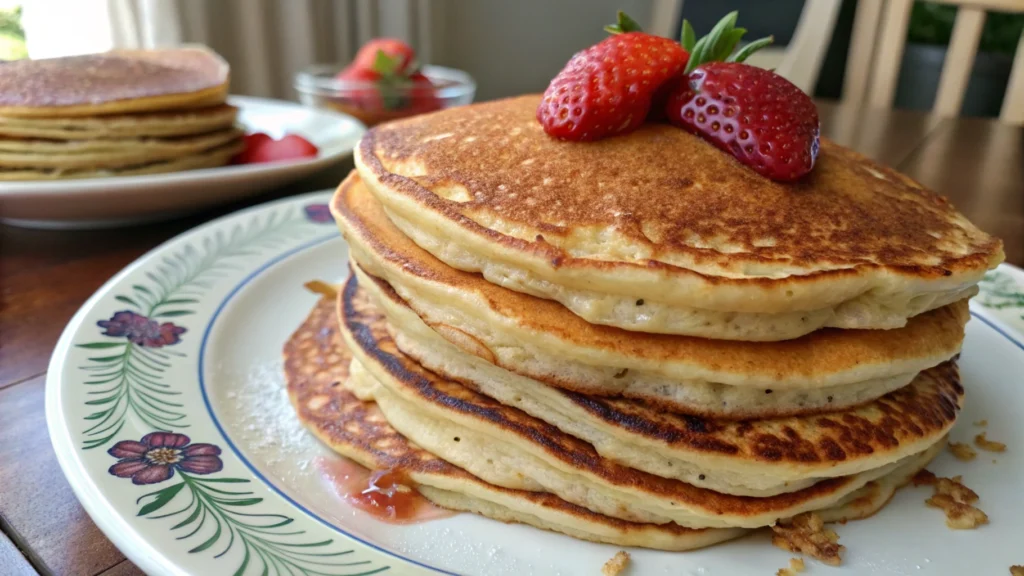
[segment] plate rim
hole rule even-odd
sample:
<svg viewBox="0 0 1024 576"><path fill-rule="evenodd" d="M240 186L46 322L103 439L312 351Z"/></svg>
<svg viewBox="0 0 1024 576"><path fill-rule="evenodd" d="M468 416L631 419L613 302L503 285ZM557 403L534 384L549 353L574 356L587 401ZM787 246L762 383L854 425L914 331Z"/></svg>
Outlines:
<svg viewBox="0 0 1024 576"><path fill-rule="evenodd" d="M176 576L191 576L188 572L164 561L173 557L172 551L168 551L131 524L132 515L114 506L108 506L102 491L82 460L83 453L76 444L63 403L65 380L63 373L75 338L98 303L109 297L113 288L171 246L193 236L198 237L229 222L289 204L299 206L327 198L334 190L327 189L283 198L245 208L217 218L175 235L140 256L111 277L88 298L69 320L60 336L48 363L45 384L45 415L50 441L62 471L76 497L93 521L121 552L146 573ZM195 361L201 402L205 413L201 417L210 421L222 440L255 481L274 494L295 512L333 532L343 535L353 547L365 547L396 561L390 568L391 573L401 574L418 569L437 574L452 574L446 570L382 547L335 525L295 500L254 467L253 463L240 450L214 413L208 396L203 373L207 342L214 324L227 305L251 280L280 263L304 251L333 240L344 242L332 225L330 233L295 242L271 255L262 255L258 262L247 263L241 274L214 305L208 319L204 319ZM1004 320L993 310L972 299L971 314L1024 352L1024 334ZM1013 277L1024 278L1024 270L1004 262L999 269L1009 269Z"/></svg>

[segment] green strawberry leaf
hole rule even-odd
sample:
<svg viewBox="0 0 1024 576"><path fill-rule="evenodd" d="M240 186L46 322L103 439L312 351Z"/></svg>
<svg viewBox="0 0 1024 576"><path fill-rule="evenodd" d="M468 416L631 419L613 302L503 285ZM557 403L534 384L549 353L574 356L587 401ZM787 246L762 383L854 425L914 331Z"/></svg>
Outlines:
<svg viewBox="0 0 1024 576"><path fill-rule="evenodd" d="M611 25L605 26L604 30L612 34L617 34L629 32L643 32L642 26L624 12L620 10L617 13L617 22Z"/></svg>
<svg viewBox="0 0 1024 576"><path fill-rule="evenodd" d="M742 37L748 31L743 28L735 28L726 32L721 38L713 57L714 61L723 61L732 53Z"/></svg>
<svg viewBox="0 0 1024 576"><path fill-rule="evenodd" d="M743 62L752 54L758 50L773 43L773 35L750 42L725 61L730 62Z"/></svg>
<svg viewBox="0 0 1024 576"><path fill-rule="evenodd" d="M692 54L696 41L696 36L691 24L686 20L684 20L682 25L681 42L682 47Z"/></svg>
<svg viewBox="0 0 1024 576"><path fill-rule="evenodd" d="M731 56L747 30L735 26L739 12L733 11L728 14L717 23L707 35L693 42L694 33L688 22L684 21L681 41L684 48L690 49L690 58L683 74L689 74L699 66L713 61L742 62L756 51L772 43L772 37L764 38L751 42ZM686 47L692 42L692 49Z"/></svg>
<svg viewBox="0 0 1024 576"><path fill-rule="evenodd" d="M401 59L397 56L393 57L389 56L382 50L378 50L376 54L372 69L383 77L394 76L399 70L401 63Z"/></svg>

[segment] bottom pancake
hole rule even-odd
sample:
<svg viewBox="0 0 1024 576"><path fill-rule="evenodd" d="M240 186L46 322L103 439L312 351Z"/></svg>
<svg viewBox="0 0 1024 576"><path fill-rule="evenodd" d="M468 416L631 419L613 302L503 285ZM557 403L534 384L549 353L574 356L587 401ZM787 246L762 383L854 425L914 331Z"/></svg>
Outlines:
<svg viewBox="0 0 1024 576"><path fill-rule="evenodd" d="M489 484L412 444L392 428L374 403L360 401L346 386L350 354L339 336L334 301L325 297L317 305L305 322L288 341L284 350L284 363L289 395L301 421L316 437L340 454L368 468L400 472L414 482L419 492L434 503L450 509L473 512L505 522L518 522L588 540L622 546L634 546L677 551L701 548L745 534L743 529L688 529L672 524L657 525L629 522L594 513L546 493L507 489Z"/></svg>
<svg viewBox="0 0 1024 576"><path fill-rule="evenodd" d="M196 169L220 167L228 164L232 158L245 148L241 137L228 143L212 149L182 157L121 168L103 169L78 169L72 170L42 169L0 168L0 181L59 180L144 175L177 172Z"/></svg>
<svg viewBox="0 0 1024 576"><path fill-rule="evenodd" d="M361 401L348 386L350 353L340 338L334 302L331 298L323 298L284 347L284 362L289 395L301 421L314 435L337 452L371 469L399 471L416 483L418 491L436 504L450 509L473 512L505 522L518 522L588 540L622 546L633 546L675 551L700 548L740 536L747 531L742 529L687 529L671 523L658 525L630 522L594 513L547 493L508 489L489 484L412 444L392 428L374 403ZM895 491L926 465L941 447L942 442L884 478L879 479L850 494L835 506L818 513L827 521L845 521L869 516L885 505Z"/></svg>
<svg viewBox="0 0 1024 576"><path fill-rule="evenodd" d="M386 282L366 274L357 263L351 266L360 289L368 294L376 309L385 315L388 334L399 351L442 379L457 382L505 405L515 407L589 444L603 457L628 467L723 493L744 496L766 497L807 488L824 479L846 476L877 469L924 450L943 437L954 424L962 392L955 364L949 363L925 370L899 390L854 408L838 409L822 415L756 419L740 422L677 414L645 401L580 394L517 375L473 354L467 354L429 327Z"/></svg>
<svg viewBox="0 0 1024 576"><path fill-rule="evenodd" d="M739 496L726 494L625 466L600 456L591 444L565 433L554 426L464 386L434 374L400 352L390 336L385 319L355 280L350 278L339 300L340 332L355 360L350 377L377 403L392 427L421 447L489 483L512 489L548 492L598 513L634 522L678 524L690 528L760 528L804 512L831 507L872 480L876 480L915 458L911 456L855 474L822 480L803 489L766 497ZM921 453L941 439L939 435L916 453Z"/></svg>

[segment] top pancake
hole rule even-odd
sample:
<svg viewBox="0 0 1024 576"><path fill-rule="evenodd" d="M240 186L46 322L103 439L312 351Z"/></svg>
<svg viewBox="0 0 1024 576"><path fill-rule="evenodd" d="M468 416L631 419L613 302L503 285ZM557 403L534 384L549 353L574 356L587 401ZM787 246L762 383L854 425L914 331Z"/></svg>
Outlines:
<svg viewBox="0 0 1024 576"><path fill-rule="evenodd" d="M155 50L117 50L105 53L39 60L24 60L0 63L0 116L19 117L74 117L208 106L223 103L226 94L228 77L228 65L216 54L204 48L179 48Z"/></svg>
<svg viewBox="0 0 1024 576"><path fill-rule="evenodd" d="M907 177L826 140L812 174L788 185L767 180L699 138L669 125L649 124L628 135L590 143L563 142L548 138L535 118L536 95L464 107L379 126L367 134L358 149L356 167L397 224L413 240L453 267L478 272L502 286L561 301L590 322L616 325L627 329L745 340L776 340L796 337L822 326L877 328L901 327L907 317L961 298L1002 256L1002 243L974 227L945 200ZM729 312L752 315L726 331L715 325L728 322ZM625 305L643 297L648 302L643 314L625 310Z"/></svg>

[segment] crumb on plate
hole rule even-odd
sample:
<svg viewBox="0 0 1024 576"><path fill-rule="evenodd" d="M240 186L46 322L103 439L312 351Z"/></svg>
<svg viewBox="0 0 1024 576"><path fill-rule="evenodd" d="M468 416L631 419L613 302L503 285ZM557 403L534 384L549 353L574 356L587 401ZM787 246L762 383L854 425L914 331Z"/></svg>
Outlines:
<svg viewBox="0 0 1024 576"><path fill-rule="evenodd" d="M914 486L931 486L935 484L937 480L935 474L926 469L922 469L915 474L911 481Z"/></svg>
<svg viewBox="0 0 1024 576"><path fill-rule="evenodd" d="M934 493L932 497L926 500L926 505L943 510L946 516L946 523L948 527L955 529L973 529L989 522L986 513L972 505L980 499L974 491L962 484L962 478L958 476L951 478L936 477L932 475L933 480L929 483L934 486ZM915 480L915 485L920 485Z"/></svg>
<svg viewBox="0 0 1024 576"><path fill-rule="evenodd" d="M965 461L970 461L975 459L978 453L966 443L951 442L947 445L949 450L958 460Z"/></svg>
<svg viewBox="0 0 1024 576"><path fill-rule="evenodd" d="M979 427L983 427L987 426L988 422L987 419L983 419L973 423L974 425Z"/></svg>
<svg viewBox="0 0 1024 576"><path fill-rule="evenodd" d="M1007 447L1004 443L988 440L985 431L975 436L974 440L976 445L984 450L992 452L1005 452Z"/></svg>
<svg viewBox="0 0 1024 576"><path fill-rule="evenodd" d="M805 571L805 565L803 559L797 558L790 558L789 567L779 569L776 574L776 576L794 576Z"/></svg>
<svg viewBox="0 0 1024 576"><path fill-rule="evenodd" d="M1020 565L1015 565L1010 567L1009 571L1010 571L1011 576L1024 576L1024 566Z"/></svg>
<svg viewBox="0 0 1024 576"><path fill-rule="evenodd" d="M839 537L834 530L825 528L821 517L812 512L797 515L784 524L780 523L772 527L773 534L772 539L773 545L788 551L807 555L815 558L828 565L837 566L841 563L841 554L846 548L838 543Z"/></svg>
<svg viewBox="0 0 1024 576"><path fill-rule="evenodd" d="M602 572L603 576L618 576L627 566L630 560L630 556L628 552L620 550L602 566Z"/></svg>

